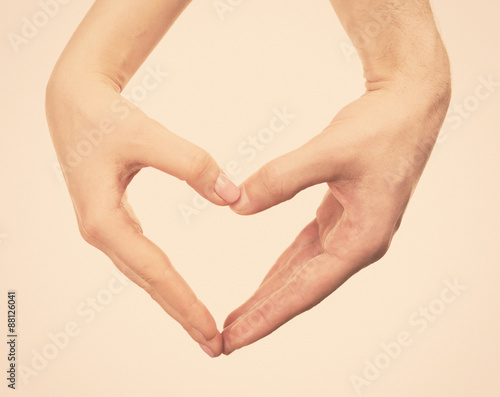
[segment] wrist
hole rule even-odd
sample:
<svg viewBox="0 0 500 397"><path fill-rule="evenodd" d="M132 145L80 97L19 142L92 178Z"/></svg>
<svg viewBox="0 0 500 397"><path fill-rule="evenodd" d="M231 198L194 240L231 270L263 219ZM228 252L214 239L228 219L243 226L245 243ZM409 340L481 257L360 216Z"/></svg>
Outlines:
<svg viewBox="0 0 500 397"><path fill-rule="evenodd" d="M419 84L436 81L440 81L445 85L449 83L450 78L449 63L447 53L438 31L428 0L424 0L416 2L407 2L403 0L359 0L348 2L337 0L331 0L339 18L357 51L362 63L368 91L373 90L398 81L415 82Z"/></svg>
<svg viewBox="0 0 500 397"><path fill-rule="evenodd" d="M432 34L424 35L417 41L400 42L397 46L392 46L390 51L381 51L378 55L365 51L362 56L363 72L367 91L375 90L393 84L404 84L423 89L427 87L432 88L436 86L442 86L445 91L449 90L451 83L451 75L448 55L445 47L437 31Z"/></svg>

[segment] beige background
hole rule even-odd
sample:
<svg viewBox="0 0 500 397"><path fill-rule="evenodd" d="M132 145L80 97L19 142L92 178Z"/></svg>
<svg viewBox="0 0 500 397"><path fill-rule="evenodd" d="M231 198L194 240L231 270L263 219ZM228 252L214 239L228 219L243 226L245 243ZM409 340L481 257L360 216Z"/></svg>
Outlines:
<svg viewBox="0 0 500 397"><path fill-rule="evenodd" d="M358 396L351 382L352 375L362 377L367 361L390 365L360 389L363 396L497 396L500 385L498 370L500 323L498 319L500 210L499 165L500 86L480 91L481 100L474 96L482 78L500 81L498 3L482 0L471 2L435 1L435 12L453 63L454 89L452 107L440 139L389 253L378 263L360 273L319 306L278 330L266 339L231 356L211 360L135 285L116 282L112 262L80 238L67 192L60 176L44 119L44 87L57 57L93 1L67 1L16 54L8 39L9 33L20 34L24 18L32 19L42 8L36 0L4 3L1 25L0 251L1 315L6 317L6 290L18 290L18 362L33 372L18 373L18 390L11 392L1 380L0 395L35 396L305 396ZM327 0L245 0L220 17L211 1L194 1L133 79L126 91L149 115L210 151L222 165L233 159L241 165L238 183L268 160L295 147L321 131L339 108L362 93L361 66L356 56L348 55L349 44ZM187 186L156 171L144 170L134 181L129 194L149 236L167 252L171 259L213 313L220 327L226 315L252 292L272 263L313 215L325 187L312 188L286 204L248 219L210 205L185 222L178 206L192 205L193 193ZM297 117L251 161L237 151L240 144L270 123L273 109L285 107ZM382 344L390 345L405 331L412 340L394 359L384 363ZM142 80L150 67L168 72L156 88L140 98ZM451 304L439 304L446 279L468 287ZM79 333L54 350L50 337L72 326ZM441 312L424 330L419 307ZM6 343L0 344L0 369L7 368ZM38 354L50 355L46 363L35 361ZM87 300L96 298L98 307L91 310ZM459 117L457 105L469 110Z"/></svg>

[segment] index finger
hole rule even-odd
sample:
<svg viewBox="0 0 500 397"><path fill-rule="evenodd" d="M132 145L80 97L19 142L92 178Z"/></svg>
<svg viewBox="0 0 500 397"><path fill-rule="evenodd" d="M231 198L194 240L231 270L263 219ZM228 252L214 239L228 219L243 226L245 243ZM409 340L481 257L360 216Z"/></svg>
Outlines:
<svg viewBox="0 0 500 397"><path fill-rule="evenodd" d="M254 295L255 299L251 307L246 306L244 313L239 312L239 318L235 319L222 333L224 341L224 354L230 354L235 350L250 344L266 336L296 316L312 308L332 293L358 271L365 266L375 261L381 251L380 247L386 245L384 239L380 237L378 229L366 229L360 233L359 224L354 221L345 212L332 231L326 236L322 246L322 253L304 261L298 255L299 267L291 260L288 265L294 271L290 278L285 276L290 272L285 267L260 286ZM314 252L313 246L310 252Z"/></svg>
<svg viewBox="0 0 500 397"><path fill-rule="evenodd" d="M270 295L262 299L258 302L223 331L224 347L224 354L230 354L235 350L248 345L268 335L296 316L312 308L329 295L347 280L353 273L353 267L346 264L339 263L336 258L324 253L307 262L283 285Z"/></svg>
<svg viewBox="0 0 500 397"><path fill-rule="evenodd" d="M188 284L174 268L166 254L156 245L141 233L126 210L122 207L112 212L97 218L90 227L87 222L87 231L90 235L94 244L108 255L119 268L128 271L128 277L147 291L162 307L173 318L189 333L194 340L201 344L203 349L211 356L219 356L222 351L222 339L214 319L208 310L198 298Z"/></svg>

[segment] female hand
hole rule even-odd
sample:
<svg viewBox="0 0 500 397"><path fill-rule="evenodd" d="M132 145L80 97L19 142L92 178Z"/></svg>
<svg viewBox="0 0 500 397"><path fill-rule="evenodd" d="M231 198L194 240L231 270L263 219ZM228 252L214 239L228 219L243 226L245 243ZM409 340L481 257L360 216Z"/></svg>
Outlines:
<svg viewBox="0 0 500 397"><path fill-rule="evenodd" d="M163 251L143 235L141 225L127 199L126 189L131 180L142 168L150 166L185 181L204 197L216 205L226 205L238 199L240 192L222 173L214 159L204 150L174 134L120 96L121 90L154 46L186 5L187 1L150 1L143 3L130 0L97 0L70 41L55 68L47 88L46 110L50 132L73 203L81 233L85 240L105 253L125 275L147 291L189 334L211 357L222 353L222 338L210 313L175 269Z"/></svg>

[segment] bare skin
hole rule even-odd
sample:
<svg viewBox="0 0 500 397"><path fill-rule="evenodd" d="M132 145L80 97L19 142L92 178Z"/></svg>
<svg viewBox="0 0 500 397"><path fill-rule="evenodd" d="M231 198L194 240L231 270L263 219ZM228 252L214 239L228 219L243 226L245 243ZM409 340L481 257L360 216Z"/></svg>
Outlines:
<svg viewBox="0 0 500 397"><path fill-rule="evenodd" d="M392 237L399 227L406 207L427 162L446 114L450 97L450 74L447 54L438 34L428 1L332 1L333 6L357 49L364 66L366 92L362 97L343 108L321 134L294 151L268 163L241 185L241 199L230 207L237 213L247 215L262 211L291 198L302 189L324 182L329 187L314 219L305 227L292 244L278 259L252 297L229 315L224 325L223 335L226 355L267 335L294 317L321 302L355 273L381 258L388 250ZM371 35L362 34L371 28Z"/></svg>
<svg viewBox="0 0 500 397"><path fill-rule="evenodd" d="M206 151L176 135L149 117L121 96L120 92L188 3L183 0L168 1L156 0L141 2L130 0L97 0L78 28L59 59L47 87L46 111L50 131L73 203L81 233L85 240L105 253L125 275L147 291L189 334L211 356L221 355L223 347L221 335L212 316L185 281L175 270L166 254L143 234L140 223L127 200L126 189L131 180L142 168L150 166L185 181L204 197L216 205L225 205L238 199L239 189L222 176L220 167Z"/></svg>
<svg viewBox="0 0 500 397"><path fill-rule="evenodd" d="M450 96L450 76L447 54L436 28L428 1L331 0L333 7L356 47L364 66L367 93L340 111L322 133L296 150L265 165L238 188L225 178L216 162L207 152L171 132L122 97L119 93L190 1L186 0L136 2L131 0L97 0L66 47L55 68L48 85L46 104L48 124L74 206L81 234L90 243L105 253L123 273L149 293L188 333L210 357L228 354L267 335L297 315L319 303L356 272L381 258L387 250L430 154L445 116ZM215 205L229 205L237 213L247 215L262 211L289 199L308 186L326 182L328 188L316 216L278 260L252 297L228 316L221 335L211 314L173 267L166 254L143 234L139 222L126 198L126 187L140 170L148 165L184 181Z"/></svg>

